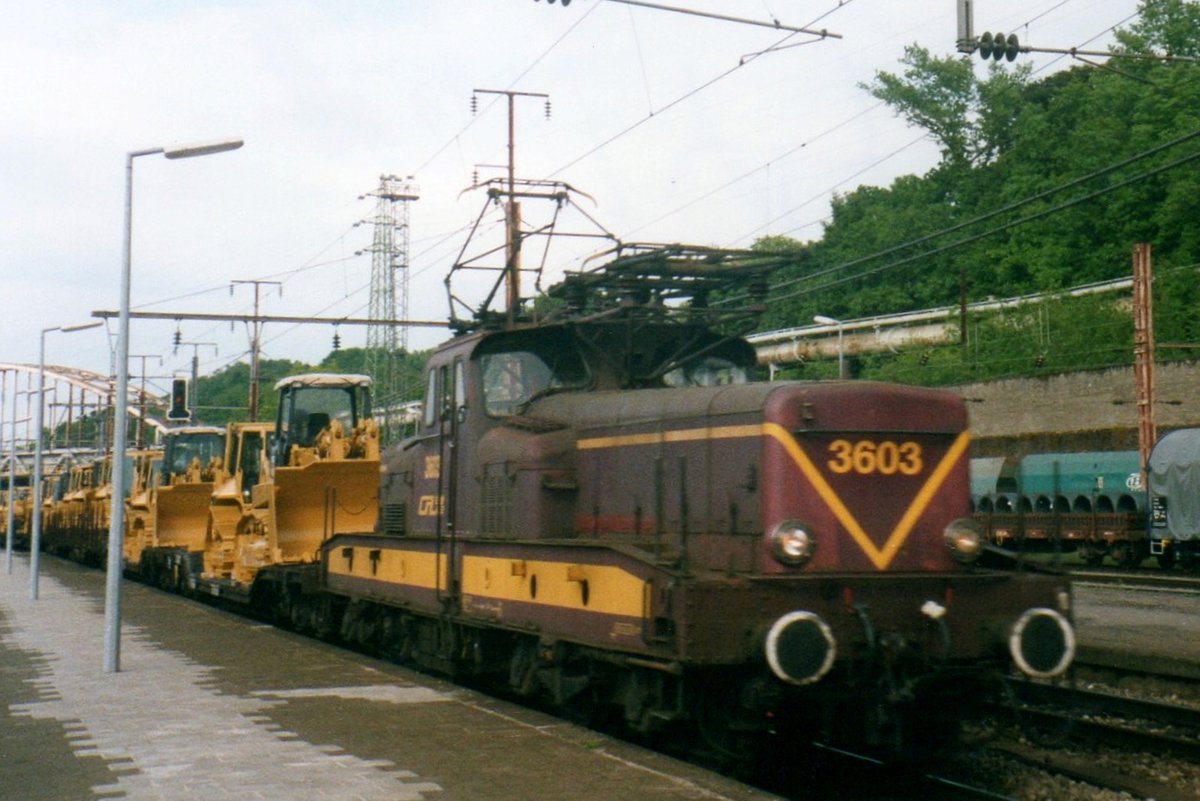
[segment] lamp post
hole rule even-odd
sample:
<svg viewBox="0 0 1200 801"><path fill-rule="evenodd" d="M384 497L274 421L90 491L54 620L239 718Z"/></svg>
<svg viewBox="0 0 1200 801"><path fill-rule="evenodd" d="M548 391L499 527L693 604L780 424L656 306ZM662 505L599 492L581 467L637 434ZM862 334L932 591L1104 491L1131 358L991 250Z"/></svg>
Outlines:
<svg viewBox="0 0 1200 801"><path fill-rule="evenodd" d="M151 148L127 152L125 170L125 194L123 256L117 341L115 405L112 444L112 489L108 543L105 608L104 655L104 672L119 672L120 585L123 559L124 497L125 492L124 459L127 436L129 337L131 274L133 162L136 157L159 154L169 159L197 157L238 149L243 145L242 139L229 139L178 146Z"/></svg>
<svg viewBox="0 0 1200 801"><path fill-rule="evenodd" d="M813 317L813 321L822 325L836 325L838 338L838 375L839 379L846 379L844 360L844 340L843 335L844 324L842 320L822 315L817 315Z"/></svg>
<svg viewBox="0 0 1200 801"><path fill-rule="evenodd" d="M30 600L37 600L38 592L42 505L40 495L42 475L42 433L44 422L45 391L44 384L45 358L45 342L46 334L55 331L67 333L96 328L103 324L101 321L65 327L57 326L41 329L39 352L39 365L35 419L35 448L32 484L32 516L29 565L30 571L29 596Z"/></svg>

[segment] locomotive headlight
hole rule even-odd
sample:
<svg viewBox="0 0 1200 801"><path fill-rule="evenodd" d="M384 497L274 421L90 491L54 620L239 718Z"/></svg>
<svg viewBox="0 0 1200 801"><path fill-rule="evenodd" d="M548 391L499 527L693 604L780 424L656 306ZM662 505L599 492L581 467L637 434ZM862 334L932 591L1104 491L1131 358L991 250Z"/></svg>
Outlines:
<svg viewBox="0 0 1200 801"><path fill-rule="evenodd" d="M1063 674L1073 661L1076 651L1076 640L1072 625L1062 614L1050 608L1032 608L1023 613L1010 630L1009 649L1014 661L1022 672L1037 678L1054 678Z"/></svg>
<svg viewBox="0 0 1200 801"><path fill-rule="evenodd" d="M810 560L815 550L815 538L807 526L799 521L789 519L779 523L772 529L770 537L773 553L777 561L789 566L799 566Z"/></svg>
<svg viewBox="0 0 1200 801"><path fill-rule="evenodd" d="M966 518L959 518L950 523L944 531L944 536L946 545L953 557L962 564L973 564L980 556L983 549L983 535L981 526L973 520Z"/></svg>

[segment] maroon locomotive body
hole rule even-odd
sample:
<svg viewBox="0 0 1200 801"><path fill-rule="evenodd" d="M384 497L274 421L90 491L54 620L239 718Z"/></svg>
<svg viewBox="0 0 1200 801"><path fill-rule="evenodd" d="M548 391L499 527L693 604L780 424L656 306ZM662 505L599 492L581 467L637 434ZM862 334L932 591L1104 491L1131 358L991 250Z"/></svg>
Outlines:
<svg viewBox="0 0 1200 801"><path fill-rule="evenodd" d="M687 729L714 753L731 757L767 737L785 736L902 751L950 736L967 700L977 700L1012 667L1032 676L1057 677L1074 658L1069 585L1062 577L981 568L976 562L985 546L970 518L967 415L961 400L950 392L851 381L747 383L755 354L742 339L654 303L614 302L610 310L472 331L439 348L427 366L424 417L417 435L385 453L376 534L335 536L324 548L323 585L341 600L341 635L438 669L489 676L513 690L593 715L617 714L638 731Z"/></svg>

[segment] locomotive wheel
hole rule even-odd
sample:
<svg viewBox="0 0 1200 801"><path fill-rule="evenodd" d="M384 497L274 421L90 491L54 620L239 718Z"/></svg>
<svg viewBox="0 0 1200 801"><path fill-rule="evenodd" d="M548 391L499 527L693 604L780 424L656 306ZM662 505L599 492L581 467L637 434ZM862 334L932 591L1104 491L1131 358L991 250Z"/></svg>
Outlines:
<svg viewBox="0 0 1200 801"><path fill-rule="evenodd" d="M1177 553L1173 550L1168 550L1160 554L1156 555L1156 561L1160 568L1169 570L1175 567L1177 559Z"/></svg>
<svg viewBox="0 0 1200 801"><path fill-rule="evenodd" d="M736 775L745 772L750 775L755 769L765 731L762 721L747 708L745 693L736 681L710 677L693 687L692 713L699 738L700 753L722 770L729 771Z"/></svg>

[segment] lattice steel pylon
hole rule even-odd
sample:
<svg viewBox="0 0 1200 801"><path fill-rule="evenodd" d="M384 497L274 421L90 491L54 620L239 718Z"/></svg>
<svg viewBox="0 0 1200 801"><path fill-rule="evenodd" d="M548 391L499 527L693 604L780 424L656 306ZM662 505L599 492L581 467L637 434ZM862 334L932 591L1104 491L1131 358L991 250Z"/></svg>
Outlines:
<svg viewBox="0 0 1200 801"><path fill-rule="evenodd" d="M373 253L368 317L372 320L386 321L407 320L409 313L408 295L409 275L409 204L420 196L410 177L402 178L395 175L380 175L379 188L366 194L377 199L374 216L370 221L374 225L372 245L366 249ZM398 371L397 356L408 349L408 326L382 322L368 326L364 368L373 379L375 396L379 410L385 410L403 400L407 394ZM388 415L384 414L384 437L390 439L387 422Z"/></svg>

